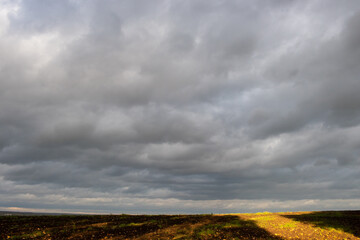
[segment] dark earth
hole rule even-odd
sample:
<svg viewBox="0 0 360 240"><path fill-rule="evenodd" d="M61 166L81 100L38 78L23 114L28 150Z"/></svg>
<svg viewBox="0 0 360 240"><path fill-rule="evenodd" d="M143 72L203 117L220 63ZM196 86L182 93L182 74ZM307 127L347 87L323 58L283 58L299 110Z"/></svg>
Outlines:
<svg viewBox="0 0 360 240"><path fill-rule="evenodd" d="M360 211L333 211L329 212L259 213L254 214L200 215L75 215L41 216L36 215L24 216L15 215L9 216L0 216L0 239L275 239L360 239Z"/></svg>

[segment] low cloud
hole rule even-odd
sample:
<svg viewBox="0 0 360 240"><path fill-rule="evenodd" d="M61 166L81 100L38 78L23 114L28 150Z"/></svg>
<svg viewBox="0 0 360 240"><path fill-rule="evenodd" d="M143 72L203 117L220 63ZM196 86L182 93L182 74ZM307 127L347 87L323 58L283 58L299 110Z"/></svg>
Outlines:
<svg viewBox="0 0 360 240"><path fill-rule="evenodd" d="M150 4L146 1L101 2L95 1L79 2L70 0L53 3L33 1L2 1L0 15L0 175L0 205L4 210L12 208L99 212L220 212L333 209L357 208L360 163L359 154L360 110L359 85L360 35L360 5L355 1L340 4L335 1L251 1L156 1Z"/></svg>

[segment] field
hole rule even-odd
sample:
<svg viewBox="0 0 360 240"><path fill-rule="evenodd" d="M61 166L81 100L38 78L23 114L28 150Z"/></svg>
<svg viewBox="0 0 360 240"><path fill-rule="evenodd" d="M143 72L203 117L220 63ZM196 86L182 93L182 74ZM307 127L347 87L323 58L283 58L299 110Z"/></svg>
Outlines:
<svg viewBox="0 0 360 240"><path fill-rule="evenodd" d="M33 216L0 216L0 239L150 239L257 239L360 239L360 211L333 211L329 212L302 212L239 214L214 215L90 215Z"/></svg>

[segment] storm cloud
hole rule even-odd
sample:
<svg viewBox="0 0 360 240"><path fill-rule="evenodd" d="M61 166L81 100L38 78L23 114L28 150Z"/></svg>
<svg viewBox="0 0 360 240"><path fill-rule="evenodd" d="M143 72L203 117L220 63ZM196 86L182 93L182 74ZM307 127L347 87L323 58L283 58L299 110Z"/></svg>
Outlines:
<svg viewBox="0 0 360 240"><path fill-rule="evenodd" d="M354 209L360 208L360 78L360 3L356 1L234 1L209 0L183 1L146 1L142 0L116 1L45 1L37 0L11 1L3 0L0 7L0 208L22 210L143 213L204 212L241 212L289 210Z"/></svg>

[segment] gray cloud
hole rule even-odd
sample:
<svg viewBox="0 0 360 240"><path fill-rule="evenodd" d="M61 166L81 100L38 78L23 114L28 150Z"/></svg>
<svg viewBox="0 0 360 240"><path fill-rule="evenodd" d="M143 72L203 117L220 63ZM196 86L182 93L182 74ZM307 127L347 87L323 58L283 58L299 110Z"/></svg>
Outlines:
<svg viewBox="0 0 360 240"><path fill-rule="evenodd" d="M34 1L2 1L0 18L0 208L16 207L34 209L66 209L70 211L177 212L222 212L272 210L296 210L356 208L360 198L358 189L360 164L359 153L360 110L359 51L360 4L355 0L340 4L335 1L151 1L65 1L47 2Z"/></svg>

